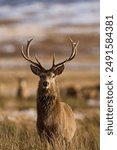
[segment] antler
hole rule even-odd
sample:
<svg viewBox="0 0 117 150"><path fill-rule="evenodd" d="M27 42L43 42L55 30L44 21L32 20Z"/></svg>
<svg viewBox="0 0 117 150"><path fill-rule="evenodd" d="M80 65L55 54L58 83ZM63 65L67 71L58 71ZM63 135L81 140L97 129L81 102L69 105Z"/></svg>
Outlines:
<svg viewBox="0 0 117 150"><path fill-rule="evenodd" d="M24 53L23 46L21 52L23 57L32 64L33 64L38 67L38 68L42 70L42 69L45 70L45 68L43 68L36 55L35 54L35 58L37 62L35 62L32 60L31 60L29 52L30 46L30 44L33 39L31 39L27 41L26 50L26 54Z"/></svg>
<svg viewBox="0 0 117 150"><path fill-rule="evenodd" d="M73 41L70 37L70 41L72 46L72 50L71 54L68 58L61 62L57 64L55 64L55 55L53 55L53 63L51 68L52 70L59 66L63 65L64 64L69 61L70 61L74 58L77 53L77 47L79 43L79 40L77 43L73 42Z"/></svg>

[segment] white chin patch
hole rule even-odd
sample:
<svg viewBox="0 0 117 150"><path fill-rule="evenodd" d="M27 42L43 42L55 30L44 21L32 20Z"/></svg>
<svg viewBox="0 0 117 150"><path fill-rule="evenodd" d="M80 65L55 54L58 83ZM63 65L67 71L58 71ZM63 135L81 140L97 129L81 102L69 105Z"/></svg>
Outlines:
<svg viewBox="0 0 117 150"><path fill-rule="evenodd" d="M48 89L50 87L46 86L43 86L43 89Z"/></svg>

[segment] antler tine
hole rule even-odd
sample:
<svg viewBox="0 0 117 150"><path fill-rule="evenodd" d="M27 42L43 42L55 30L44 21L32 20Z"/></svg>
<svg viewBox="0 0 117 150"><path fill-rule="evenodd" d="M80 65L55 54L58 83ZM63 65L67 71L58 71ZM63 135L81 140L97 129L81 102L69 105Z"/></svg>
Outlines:
<svg viewBox="0 0 117 150"><path fill-rule="evenodd" d="M77 52L77 47L79 43L79 40L77 43L73 42L74 41L70 38L69 38L72 46L72 50L71 54L69 58L65 60L65 62L70 61L76 56Z"/></svg>
<svg viewBox="0 0 117 150"><path fill-rule="evenodd" d="M35 58L38 64L38 67L41 69L45 70L45 68L43 68L37 57L37 55L35 55Z"/></svg>
<svg viewBox="0 0 117 150"><path fill-rule="evenodd" d="M74 41L70 38L69 37L72 47L72 52L69 58L71 58L71 60L74 58L77 53L77 46L79 45L79 41L75 42L77 43L73 42Z"/></svg>
<svg viewBox="0 0 117 150"><path fill-rule="evenodd" d="M37 63L30 59L29 48L30 48L30 44L33 39L31 39L27 41L26 49L26 53L25 55L23 47L22 45L22 50L21 51L22 55L25 59L33 64L41 69L44 69L41 65L37 58L37 56L35 56L35 58L38 63Z"/></svg>
<svg viewBox="0 0 117 150"><path fill-rule="evenodd" d="M62 65L67 62L72 60L76 55L77 51L77 47L79 43L79 41L76 43L75 44L71 38L70 37L70 41L72 46L72 51L70 56L62 62L55 65L55 64L51 67L54 68L55 68Z"/></svg>
<svg viewBox="0 0 117 150"><path fill-rule="evenodd" d="M55 54L54 52L53 57L52 68L55 66Z"/></svg>
<svg viewBox="0 0 117 150"><path fill-rule="evenodd" d="M31 39L27 41L26 52L27 57L29 58L30 56L29 52L30 44L33 39Z"/></svg>

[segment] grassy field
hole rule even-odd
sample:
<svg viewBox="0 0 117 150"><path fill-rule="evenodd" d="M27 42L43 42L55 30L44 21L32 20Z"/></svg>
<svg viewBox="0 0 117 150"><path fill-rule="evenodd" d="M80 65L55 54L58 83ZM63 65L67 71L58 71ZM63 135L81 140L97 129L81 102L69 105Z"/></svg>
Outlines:
<svg viewBox="0 0 117 150"><path fill-rule="evenodd" d="M52 146L47 143L47 141L41 142L39 136L38 136L36 131L35 122L28 120L23 120L19 122L13 122L6 120L2 121L4 122L0 122L0 149L3 150L51 150L53 149ZM54 149L59 150L59 149L64 150L99 150L99 128L100 124L99 119L99 115L96 114L92 117L86 117L85 119L77 121L77 131L71 143L66 143L63 141L55 141L54 148Z"/></svg>
<svg viewBox="0 0 117 150"><path fill-rule="evenodd" d="M5 88L6 96L1 96L0 99L0 150L53 150L52 146L47 143L47 141L41 142L36 130L36 123L34 119L28 119L24 116L20 118L20 116L15 120L9 119L10 112L11 113L12 113L17 110L19 112L23 110L34 109L35 111L36 105L36 100L35 102L36 95L36 91L38 79L37 77L33 75L29 69L21 70L16 70L1 70L0 73L0 79L4 82L5 86ZM71 143L67 143L67 144L63 141L56 141L55 144L54 150L99 150L100 140L99 135L100 137L100 124L99 111L99 107L91 107L87 106L86 101L86 100L75 98L62 97L63 101L64 101L70 105L74 111L84 115L83 118L77 120L77 130L75 135ZM59 87L62 89L68 87L68 86L72 86L79 89L80 88L84 86L88 86L92 85L99 84L99 71L97 70L83 70L85 71L78 70L80 71L72 70L70 71L66 70L63 74L63 75L58 78ZM27 83L27 87L30 92L33 88L34 94L26 99L19 99L15 96L10 93L14 90L16 92L18 85L18 81L17 81L19 77L23 77L26 78ZM5 113L5 117L3 117L4 115ZM71 80L68 79L73 79Z"/></svg>
<svg viewBox="0 0 117 150"><path fill-rule="evenodd" d="M86 100L75 98L62 97L63 101L64 101L70 105L74 111L84 115L83 118L77 120L77 130L75 135L71 143L67 143L67 144L63 141L56 141L54 145L55 145L54 149L53 149L51 145L49 145L45 140L42 144L36 130L36 123L34 119L28 119L24 116L20 118L20 116L15 120L9 119L10 112L11 113L12 113L17 110L19 112L23 110L34 109L35 111L36 105L36 100L35 102L36 94L36 90L37 86L38 78L31 73L30 70L25 69L27 70L1 70L0 73L0 79L3 80L5 85L6 85L6 96L1 96L0 99L0 150L55 150L99 150L100 140L99 135L100 137L100 124L99 111L99 107L91 107L87 106L86 101ZM92 85L99 84L99 71L93 70L89 71L91 70L78 71L74 70L70 71L70 73L67 69L63 74L63 75L58 78L59 87L64 89L70 85L76 88L80 88L83 86L88 86ZM8 94L13 91L11 90L16 90L18 86L18 84L17 79L20 77L27 77L27 87L31 92L32 88L35 92L33 96L28 97L28 99L19 99L15 96ZM5 117L3 117L4 115L5 113ZM68 79L73 79L71 80Z"/></svg>
<svg viewBox="0 0 117 150"><path fill-rule="evenodd" d="M29 119L24 116L20 117L20 116L16 119L9 118L11 112L13 115L15 111L20 112L24 110L32 109L35 110L36 106L36 102L35 100L36 96L36 92L38 81L38 77L34 76L30 70L24 59L20 57L20 52L21 44L17 50L15 54L11 56L4 53L0 55L1 61L4 65L5 62L7 67L2 66L0 70L0 84L2 93L0 97L0 150L60 150L99 150L100 140L100 124L99 107L93 107L87 106L87 101L84 99L79 99L78 97L70 98L65 96L65 98L61 93L62 100L69 104L72 108L75 113L83 114L83 117L77 119L77 130L73 139L71 143L66 143L63 141L56 141L54 145L55 145L54 149L52 147L47 141L41 142L36 130L36 123L34 119ZM57 78L59 84L60 90L64 91L69 86L79 90L83 87L88 87L92 86L99 85L99 68L88 68L84 69L80 68L74 69L71 67L66 65L65 71L61 76ZM84 65L91 64L95 64L99 65L99 52L96 52L96 48L99 48L99 35L95 34L94 36L90 35L77 36L73 36L74 41L77 41L78 38L80 42L78 53L76 58L72 64L86 64ZM66 58L66 54L70 48L69 47L70 45L68 41L68 37L64 37L64 40L58 36L58 40L54 37L49 36L49 38L44 42L40 43L36 43L35 48L43 49L43 56L40 50L39 60L43 65L47 64L51 65L52 60L52 56L55 48L55 46L57 50L61 49L62 52L56 51L57 55L57 62ZM21 77L26 81L26 88L29 93L29 97L25 99L18 99L17 94L18 82ZM19 65L21 62L24 66L21 68L17 67L12 69L7 66L10 62L11 63ZM38 50L36 49L33 53L34 53ZM66 45L64 43L66 39ZM51 52L50 49L54 49ZM34 43L32 47L33 50Z"/></svg>
<svg viewBox="0 0 117 150"><path fill-rule="evenodd" d="M19 100L13 97L7 98L9 97L2 97L0 101L0 113L1 111L0 120L0 150L61 150L99 150L100 140L100 124L99 109L97 106L96 108L88 107L85 102L86 101L80 100L78 101L75 99L66 98L65 101L67 103L71 106L74 111L75 112L79 112L83 114L85 114L83 118L79 119L76 120L77 124L77 130L73 139L71 143L66 143L63 141L55 141L54 148L45 140L43 141L45 142L41 142L36 130L36 123L34 119L26 118L24 115L16 117L16 119L12 119L12 116L10 117L9 118L11 111L13 115L13 111L15 110L19 111L26 110L30 108L31 108L35 110L36 103L35 101L35 97L30 98L26 100L17 101ZM1 115L3 114L3 117L5 112L6 114L6 118L5 116L4 119L1 119ZM6 113L4 110L9 111Z"/></svg>

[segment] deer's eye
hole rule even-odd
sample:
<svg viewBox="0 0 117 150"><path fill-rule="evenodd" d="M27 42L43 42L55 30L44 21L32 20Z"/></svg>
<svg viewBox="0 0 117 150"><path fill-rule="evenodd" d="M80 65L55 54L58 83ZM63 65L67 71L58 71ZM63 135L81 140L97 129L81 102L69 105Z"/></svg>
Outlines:
<svg viewBox="0 0 117 150"><path fill-rule="evenodd" d="M56 77L55 76L55 74L52 74L52 78Z"/></svg>

